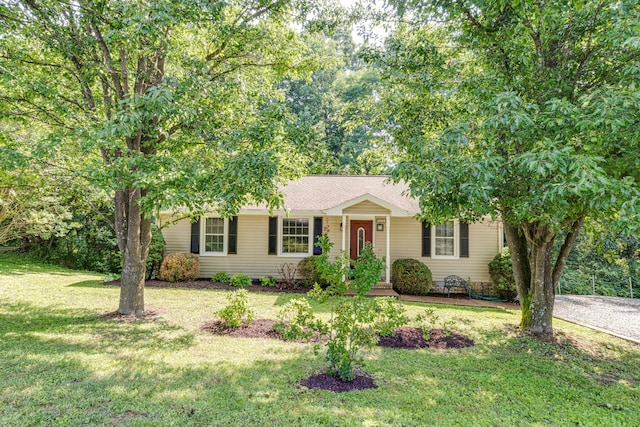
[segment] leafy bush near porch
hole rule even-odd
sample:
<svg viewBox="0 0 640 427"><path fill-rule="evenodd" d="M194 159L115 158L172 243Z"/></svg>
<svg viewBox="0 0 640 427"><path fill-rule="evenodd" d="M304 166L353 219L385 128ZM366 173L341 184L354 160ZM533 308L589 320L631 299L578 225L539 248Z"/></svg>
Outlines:
<svg viewBox="0 0 640 427"><path fill-rule="evenodd" d="M230 277L226 272L222 271L220 271L213 275L211 279L212 282L217 282L227 284L230 282Z"/></svg>
<svg viewBox="0 0 640 427"><path fill-rule="evenodd" d="M272 276L261 276L259 279L261 285L265 287L277 287L277 280Z"/></svg>
<svg viewBox="0 0 640 427"><path fill-rule="evenodd" d="M508 248L504 248L501 252L496 255L492 261L488 264L490 277L495 286L496 292L499 297L509 301L513 300L517 294L515 279L511 262L511 259Z"/></svg>
<svg viewBox="0 0 640 427"><path fill-rule="evenodd" d="M318 269L318 257L314 256L310 256L301 260L298 265L297 270L299 276L302 284L305 287L312 288L317 282L323 289L328 285L327 281L323 279Z"/></svg>
<svg viewBox="0 0 640 427"><path fill-rule="evenodd" d="M246 287L251 285L252 281L249 277L249 276L243 273L240 273L232 275L229 283L231 286L240 287Z"/></svg>
<svg viewBox="0 0 640 427"><path fill-rule="evenodd" d="M168 254L163 260L158 275L158 279L160 280L172 282L194 280L198 278L199 274L199 262L197 257L192 254L180 253Z"/></svg>
<svg viewBox="0 0 640 427"><path fill-rule="evenodd" d="M392 264L391 275L391 280L395 291L401 294L410 295L427 295L432 286L432 275L430 269L423 263L418 260L407 258L397 260Z"/></svg>

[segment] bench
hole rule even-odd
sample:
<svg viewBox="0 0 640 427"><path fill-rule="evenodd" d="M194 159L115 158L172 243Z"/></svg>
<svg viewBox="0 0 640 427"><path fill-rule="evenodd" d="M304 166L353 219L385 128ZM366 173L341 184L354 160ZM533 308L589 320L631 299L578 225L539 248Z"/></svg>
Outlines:
<svg viewBox="0 0 640 427"><path fill-rule="evenodd" d="M469 297L471 296L471 291L468 284L466 280L458 276L454 275L451 275L444 278L444 289L447 293L447 296L450 297L450 293L452 288L462 289L466 292Z"/></svg>

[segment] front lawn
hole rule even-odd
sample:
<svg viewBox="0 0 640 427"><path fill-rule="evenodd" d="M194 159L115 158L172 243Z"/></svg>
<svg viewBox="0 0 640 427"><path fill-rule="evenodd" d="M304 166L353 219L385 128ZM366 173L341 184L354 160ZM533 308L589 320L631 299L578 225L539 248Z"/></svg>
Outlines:
<svg viewBox="0 0 640 427"><path fill-rule="evenodd" d="M322 355L314 356L313 345L289 343L276 340L222 337L200 332L200 325L215 318L212 313L226 304L225 290L146 289L146 305L159 314L145 321L119 321L103 315L116 309L120 289L102 285L100 276L30 263L4 254L0 258L0 426L64 426L97 425L122 426L187 426L340 425L369 426L476 425L499 426L528 425L640 425L640 346L556 320L559 343L550 344L516 336L519 312L434 306L442 320L455 320L454 329L474 339L477 345L461 350L404 350L377 348L367 354L365 370L375 378L379 388L339 394L300 387L297 382L323 369ZM280 307L296 295L253 293L248 297L259 318L275 319ZM411 315L424 308L425 304L405 304ZM327 313L327 306L313 306L319 313Z"/></svg>

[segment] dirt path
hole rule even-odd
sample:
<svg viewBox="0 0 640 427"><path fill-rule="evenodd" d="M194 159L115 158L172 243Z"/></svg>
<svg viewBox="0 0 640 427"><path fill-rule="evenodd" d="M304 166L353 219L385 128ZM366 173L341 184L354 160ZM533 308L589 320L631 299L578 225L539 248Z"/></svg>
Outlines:
<svg viewBox="0 0 640 427"><path fill-rule="evenodd" d="M564 296L557 296L554 308L554 317L606 332L640 344L640 299L596 296Z"/></svg>

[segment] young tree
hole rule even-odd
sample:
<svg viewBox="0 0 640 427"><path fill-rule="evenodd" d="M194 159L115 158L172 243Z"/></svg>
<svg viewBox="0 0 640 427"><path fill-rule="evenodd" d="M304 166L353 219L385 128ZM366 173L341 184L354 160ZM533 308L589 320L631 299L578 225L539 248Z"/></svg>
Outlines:
<svg viewBox="0 0 640 427"><path fill-rule="evenodd" d="M293 69L304 69L303 51L290 20L293 4L285 0L234 0L211 2L186 2L178 0L161 0L149 2L34 0L16 0L0 4L0 114L25 123L41 123L47 130L45 137L33 143L29 155L38 159L63 150L82 161L82 168L76 171L78 178L113 193L116 234L123 261L119 313L141 315L144 311L145 262L151 238L152 217L160 209L183 207L193 214L201 213L206 205L226 215L248 201L264 201L272 207L281 201L275 184L282 177L299 173L287 137L285 116L274 99L273 81Z"/></svg>
<svg viewBox="0 0 640 427"><path fill-rule="evenodd" d="M452 218L473 219L486 215L502 219L511 255L522 311L522 327L534 333L551 334L554 293L569 253L586 218L593 215L629 229L638 226L638 156L640 95L638 91L640 46L636 32L640 11L637 1L567 0L550 2L477 0L463 1L434 0L427 2L401 1L393 2L412 25L401 25L395 35L387 40L385 52L371 54L382 65L389 88L384 97L389 128L406 155L394 177L408 181L413 195L419 198L424 218L434 222ZM562 242L554 252L554 242L559 238Z"/></svg>

